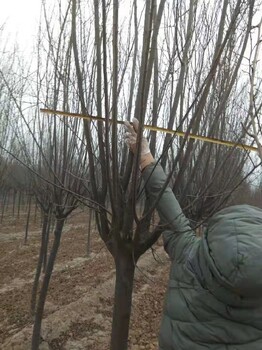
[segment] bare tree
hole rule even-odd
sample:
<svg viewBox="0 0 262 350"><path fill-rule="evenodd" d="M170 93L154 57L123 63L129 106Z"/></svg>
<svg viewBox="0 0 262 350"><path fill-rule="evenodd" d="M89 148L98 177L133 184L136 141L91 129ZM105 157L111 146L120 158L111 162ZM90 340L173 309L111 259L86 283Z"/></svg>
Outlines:
<svg viewBox="0 0 262 350"><path fill-rule="evenodd" d="M168 180L172 179L175 173L173 186L187 215L198 222L225 204L231 190L239 185L243 179L242 173L248 156L247 153L199 144L187 138L190 132L201 133L220 138L224 137L242 143L244 137L241 124L237 122L236 113L230 116L237 105L237 96L240 92L237 83L238 74L250 33L254 8L254 1L247 3L240 0L233 3L227 0L220 4L205 3L201 6L194 1L186 2L175 1L165 9L166 1L152 1L145 2L144 10L143 34L140 40L137 34L139 26L137 2L133 1L132 12L134 27L129 24L127 34L121 28L118 15L121 8L118 1L113 1L111 8L105 1L94 1L95 50L94 63L96 75L95 84L96 90L91 92L96 102L95 110L98 115L104 114L106 120L104 128L99 122L96 130L91 122L85 121L84 125L90 168L90 178L93 198L101 207L110 209L110 215L105 209L97 213L96 217L100 235L114 258L116 266L116 281L111 343L111 350L126 349L127 344L135 264L139 258L158 238L161 232L161 227L151 230L150 223L153 210L146 201L142 218L136 211L137 203L141 201L139 171L139 151L133 159L131 155L126 159L126 150L122 154L118 151L121 132L117 126L116 120L119 115L125 116L128 120L132 114L143 124L149 119L155 125L162 120L169 128L186 129L186 137L173 147L174 139L167 135L162 142L155 134L151 133L151 146L155 155L160 158L164 168L168 164L171 171ZM83 116L91 114L90 101L85 98L86 81L85 72L85 63L79 50L80 41L83 49L84 42L77 33L83 32L81 16L76 0L72 4L72 42L77 78L79 99ZM228 163L239 175L239 179L234 175L225 174ZM125 50L126 62L120 49L123 38L127 38ZM127 92L126 86L120 83L130 78L129 98L126 98ZM177 155L174 160L169 158L171 147ZM165 44L159 44L160 32ZM164 30L160 31L164 14ZM243 114L242 120L245 125L247 116ZM208 180L205 184L202 180L204 175ZM130 59L130 51L134 56L134 60ZM142 127L138 136L141 141ZM96 132L97 145L93 140Z"/></svg>
<svg viewBox="0 0 262 350"><path fill-rule="evenodd" d="M47 48L45 42L39 39L38 67L37 72L38 90L33 102L36 107L29 110L25 104L25 96L29 97L29 92L25 93L26 87L29 91L30 82L28 74L18 82L11 79L14 72L10 70L6 72L0 71L4 86L9 95L11 105L16 115L16 124L13 128L16 142L11 144L3 145L1 142L1 149L23 165L26 172L27 181L30 182L31 189L43 213L43 218L42 236L38 263L33 286L31 307L34 318L34 323L32 341L32 349L39 349L40 333L45 302L52 273L60 243L65 220L78 205L79 201L87 199L89 190L86 181L88 177L88 166L86 146L83 140L83 131L80 121L59 121L52 117L42 119L39 114L39 105L43 95L46 103L56 109L61 102L61 108L66 109L73 103L70 75L71 57L66 55L71 49L71 43L66 34L70 3L65 10L65 17L61 17L60 26L58 33L52 22L48 20L46 6L43 6L43 16L45 20L45 30L48 37ZM49 237L48 230L52 216L55 220L52 245L46 260L46 264L38 298L36 298L41 270L44 264L47 253L47 246ZM58 40L57 45L55 41L58 34ZM20 150L16 152L15 146ZM41 38L41 31L38 38Z"/></svg>
<svg viewBox="0 0 262 350"><path fill-rule="evenodd" d="M221 2L178 0L172 2L151 0L142 4L135 0L129 3L116 1L109 2L96 0L82 3L73 0L67 2L43 3L43 15L38 44L37 90L34 96L37 108L27 111L23 104L23 98L28 82L24 80L20 86L13 83L1 69L2 76L20 126L15 133L21 153L16 153L15 144L0 148L18 160L29 170L33 193L43 214L42 240L32 295L32 311L36 312L32 344L32 350L39 348L41 324L45 301L62 234L65 219L77 206L80 201L94 209L98 231L107 248L114 258L116 269L116 279L111 341L111 350L127 350L135 267L140 256L156 242L164 228L160 225L152 224L152 215L162 194L152 205L144 195L144 184L141 180L139 168L139 152L144 124L151 124L187 132L184 138L153 132L148 133L151 149L157 161L163 165L168 176L166 186L170 183L184 211L194 227L228 202L233 191L244 181L257 165L246 171L245 167L249 159L249 151L197 142L189 138L189 133L230 140L238 144L244 143L250 123L245 101L247 96L247 82L239 79L241 66L250 38L255 1L227 0ZM116 124L117 119L128 120L135 116L140 122L138 153L132 157L123 143L123 129ZM105 116L105 122L73 119L39 115L39 105L44 105L50 108L90 115ZM48 257L38 300L36 298L40 275L47 251L49 218L55 218L54 240ZM125 6L130 6L129 17L120 16ZM258 115L259 108L255 105L252 110ZM87 18L85 13L94 14ZM40 40L44 34L47 40Z"/></svg>
<svg viewBox="0 0 262 350"><path fill-rule="evenodd" d="M259 88L261 81L256 83L257 77L256 78L257 71L257 67L261 46L262 37L261 33L262 23L262 17L259 23L255 28L257 29L257 38L255 42L255 47L251 49L251 60L253 55L253 60L250 66L250 82L249 105L249 114L251 122L252 129L252 133L248 135L250 135L255 141L257 145L258 149L258 154L262 162L262 140L261 142L262 133L261 124L262 126L261 117L261 101L257 107L256 105L256 101L262 98L258 94Z"/></svg>

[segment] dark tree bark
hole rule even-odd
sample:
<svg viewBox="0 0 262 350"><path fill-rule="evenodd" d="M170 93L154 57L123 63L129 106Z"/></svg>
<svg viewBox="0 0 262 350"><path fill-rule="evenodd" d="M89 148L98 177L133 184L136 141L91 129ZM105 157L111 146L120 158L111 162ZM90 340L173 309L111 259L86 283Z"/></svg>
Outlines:
<svg viewBox="0 0 262 350"><path fill-rule="evenodd" d="M29 225L30 218L31 212L31 205L32 197L31 195L29 196L28 211L26 224L25 233L24 244L27 244L28 237Z"/></svg>
<svg viewBox="0 0 262 350"><path fill-rule="evenodd" d="M87 244L86 251L87 257L89 257L91 252L91 233L93 217L93 211L90 207L89 209L88 224L87 240Z"/></svg>
<svg viewBox="0 0 262 350"><path fill-rule="evenodd" d="M116 278L115 287L114 301L113 318L112 324L111 343L111 350L127 350L128 346L127 340L128 338L130 318L131 314L132 298L133 286L135 267L135 261L130 253L125 255L125 251L123 248L115 253Z"/></svg>
<svg viewBox="0 0 262 350"><path fill-rule="evenodd" d="M36 270L33 284L31 298L31 314L35 316L35 309L37 296L37 292L39 284L39 280L43 263L44 253L45 244L46 238L46 234L48 226L48 215L44 215L42 230L41 235L41 241L40 248Z"/></svg>
<svg viewBox="0 0 262 350"><path fill-rule="evenodd" d="M33 330L31 350L39 350L40 338L41 326L43 317L44 307L48 290L49 285L55 261L59 247L60 243L61 236L64 224L64 218L56 218L56 225L54 235L54 239L51 251L48 260L47 266L42 285L37 305Z"/></svg>

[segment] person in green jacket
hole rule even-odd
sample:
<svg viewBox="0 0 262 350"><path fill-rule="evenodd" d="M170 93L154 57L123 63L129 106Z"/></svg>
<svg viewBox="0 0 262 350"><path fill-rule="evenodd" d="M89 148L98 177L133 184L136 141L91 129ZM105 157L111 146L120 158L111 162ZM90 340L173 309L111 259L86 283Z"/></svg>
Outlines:
<svg viewBox="0 0 262 350"><path fill-rule="evenodd" d="M262 350L262 209L247 205L238 205L225 208L216 213L209 221L203 237L197 237L188 220L184 215L178 202L170 187L166 187L156 207L160 217L161 224L165 224L166 230L162 233L165 248L172 261L159 337L159 350L202 350L206 349L219 350ZM157 165L150 151L147 140L143 137L141 147L140 167L146 186L146 192L152 202L157 198L166 181L166 176L161 166ZM135 118L132 125L126 121L126 141L132 151L136 153L136 142L139 123Z"/></svg>

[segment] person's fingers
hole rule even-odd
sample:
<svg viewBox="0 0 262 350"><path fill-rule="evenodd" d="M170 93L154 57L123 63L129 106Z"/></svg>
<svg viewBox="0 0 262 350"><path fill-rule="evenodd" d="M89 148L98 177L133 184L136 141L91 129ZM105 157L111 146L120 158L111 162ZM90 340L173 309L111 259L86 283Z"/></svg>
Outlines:
<svg viewBox="0 0 262 350"><path fill-rule="evenodd" d="M139 127L139 123L138 119L134 118L133 118L132 122L133 120L133 127L136 133L138 132Z"/></svg>
<svg viewBox="0 0 262 350"><path fill-rule="evenodd" d="M131 124L127 121L124 121L124 125L127 131L128 131L132 128L133 128Z"/></svg>
<svg viewBox="0 0 262 350"><path fill-rule="evenodd" d="M136 137L132 136L133 137L130 137L127 139L130 145L131 144L136 144Z"/></svg>
<svg viewBox="0 0 262 350"><path fill-rule="evenodd" d="M124 124L128 132L133 133L131 134L136 134L138 132L139 128L139 123L138 119L134 118L132 119L133 125L131 125L128 121L124 121Z"/></svg>
<svg viewBox="0 0 262 350"><path fill-rule="evenodd" d="M131 133L127 132L126 132L124 136L125 140L126 143L129 144L135 144L136 142L136 136Z"/></svg>
<svg viewBox="0 0 262 350"><path fill-rule="evenodd" d="M133 125L131 125L128 121L124 121L125 129L126 127L127 132L131 133L132 135L136 135L136 131L134 129Z"/></svg>

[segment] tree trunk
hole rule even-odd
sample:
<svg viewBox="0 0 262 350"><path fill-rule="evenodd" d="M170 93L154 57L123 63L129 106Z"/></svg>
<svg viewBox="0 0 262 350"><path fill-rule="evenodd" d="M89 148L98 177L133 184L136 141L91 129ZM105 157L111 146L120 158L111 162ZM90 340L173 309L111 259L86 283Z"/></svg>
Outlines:
<svg viewBox="0 0 262 350"><path fill-rule="evenodd" d="M17 215L17 219L21 218L20 217L20 211L21 207L20 209L21 205L21 202L22 192L20 189L18 197L18 202Z"/></svg>
<svg viewBox="0 0 262 350"><path fill-rule="evenodd" d="M37 267L36 269L34 281L32 289L31 300L31 312L33 316L35 313L35 308L36 302L37 292L41 270L43 263L44 250L46 233L48 225L48 215L44 215L43 225L42 230L42 234L41 241L40 250L38 258Z"/></svg>
<svg viewBox="0 0 262 350"><path fill-rule="evenodd" d="M8 195L8 191L5 191L4 194L2 209L1 218L1 224L3 221L4 213L7 202Z"/></svg>
<svg viewBox="0 0 262 350"><path fill-rule="evenodd" d="M131 254L124 255L122 251L121 251L116 254L115 262L116 266L116 278L115 289L114 304L113 317L111 339L111 350L127 350L128 346L128 338L130 317L131 313L132 299L133 283L134 279L135 263Z"/></svg>
<svg viewBox="0 0 262 350"><path fill-rule="evenodd" d="M13 192L13 200L12 213L13 219L15 216L15 210L16 198L17 192L15 189Z"/></svg>
<svg viewBox="0 0 262 350"><path fill-rule="evenodd" d="M92 222L93 212L91 208L89 208L89 216L87 237L87 257L90 257L91 249L91 230Z"/></svg>
<svg viewBox="0 0 262 350"><path fill-rule="evenodd" d="M28 207L28 211L26 225L25 233L24 244L27 244L28 235L29 227L29 223L31 211L31 202L32 196L30 196L29 199ZM19 209L20 207L20 195L19 197ZM19 217L19 214L18 215Z"/></svg>
<svg viewBox="0 0 262 350"><path fill-rule="evenodd" d="M46 232L44 238L43 258L43 273L45 273L46 269L47 260L47 256L49 240L50 233L52 220L53 219L52 212L52 205L49 209L48 213L48 217L47 222L48 222Z"/></svg>
<svg viewBox="0 0 262 350"><path fill-rule="evenodd" d="M37 208L38 210L37 205L37 201L35 201L35 205L34 216L34 223L36 223L37 217Z"/></svg>
<svg viewBox="0 0 262 350"><path fill-rule="evenodd" d="M57 253L60 245L60 241L63 227L64 223L64 219L57 219L55 231L54 235L55 235L53 244L48 261L48 262L42 285L38 302L33 330L32 341L32 345L31 350L38 350L40 342L40 336L41 326L46 298L49 285Z"/></svg>

